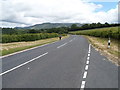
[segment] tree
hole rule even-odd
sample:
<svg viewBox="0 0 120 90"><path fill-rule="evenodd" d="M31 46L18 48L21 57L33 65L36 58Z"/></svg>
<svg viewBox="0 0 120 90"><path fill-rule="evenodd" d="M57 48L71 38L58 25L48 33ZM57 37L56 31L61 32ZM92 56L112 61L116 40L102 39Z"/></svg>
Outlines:
<svg viewBox="0 0 120 90"><path fill-rule="evenodd" d="M71 30L75 30L78 29L77 25L76 24L72 24L71 26Z"/></svg>

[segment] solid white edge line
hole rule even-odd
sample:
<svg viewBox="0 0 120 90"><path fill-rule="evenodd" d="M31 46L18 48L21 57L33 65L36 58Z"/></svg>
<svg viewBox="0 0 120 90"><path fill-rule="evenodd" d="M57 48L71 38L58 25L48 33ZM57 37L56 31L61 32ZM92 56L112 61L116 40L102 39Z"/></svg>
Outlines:
<svg viewBox="0 0 120 90"><path fill-rule="evenodd" d="M85 86L86 81L82 81L81 87L82 89L86 87Z"/></svg>
<svg viewBox="0 0 120 90"><path fill-rule="evenodd" d="M88 77L87 76L87 71L85 71L83 77L84 78Z"/></svg>
<svg viewBox="0 0 120 90"><path fill-rule="evenodd" d="M27 64L41 57L46 55L47 54L49 53L47 52L39 56L28 61L17 66L4 72L0 74L0 76L1 76L14 70Z"/></svg>
<svg viewBox="0 0 120 90"><path fill-rule="evenodd" d="M88 70L88 65L86 65L85 68L85 70Z"/></svg>
<svg viewBox="0 0 120 90"><path fill-rule="evenodd" d="M0 59L10 56L21 53L27 51L38 48L51 44L53 44L59 41L56 41L54 42L42 45L35 47L27 49L13 53L3 56L0 56Z"/></svg>
<svg viewBox="0 0 120 90"><path fill-rule="evenodd" d="M61 45L56 48L60 48L66 45L68 43L65 43Z"/></svg>

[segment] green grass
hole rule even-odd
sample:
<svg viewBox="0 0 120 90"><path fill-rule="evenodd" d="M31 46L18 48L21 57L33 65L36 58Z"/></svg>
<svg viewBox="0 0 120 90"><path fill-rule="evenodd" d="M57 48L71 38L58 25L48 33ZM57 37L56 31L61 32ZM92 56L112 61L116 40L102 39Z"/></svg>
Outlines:
<svg viewBox="0 0 120 90"><path fill-rule="evenodd" d="M93 29L88 30L78 31L70 32L70 34L84 35L92 36L99 37L106 38L110 37L115 39L119 39L120 35L120 30L118 30L118 27L109 27L107 28Z"/></svg>
<svg viewBox="0 0 120 90"><path fill-rule="evenodd" d="M31 48L39 46L45 44L54 42L55 41L50 41L52 42L49 42L41 44L29 46L22 47L16 48L14 50L14 48L7 50L3 50L2 52L2 56L16 52L20 51Z"/></svg>
<svg viewBox="0 0 120 90"><path fill-rule="evenodd" d="M23 46L22 47L8 48L8 50L4 49L2 51L2 56L6 55L20 51L31 48L36 47L42 45L51 43L59 40L57 36L56 38L52 38L39 40L35 41L26 42L22 43L24 44ZM15 45L15 46L19 46L21 44L18 42L14 42L16 43L10 43L2 44L2 46L6 48L10 46L11 47ZM28 46L27 45L29 43L34 43L37 42L39 43ZM61 38L63 38L63 39L68 37L69 36L65 36ZM25 47L24 45L26 45Z"/></svg>
<svg viewBox="0 0 120 90"><path fill-rule="evenodd" d="M119 64L120 66L120 58L119 60L118 56L120 53L119 49L118 51L118 46L120 43L120 42L117 42L119 41L115 39L111 39L111 47L109 49L107 48L108 44L107 46L108 40L107 38L96 37L90 36L85 36L96 49L97 49L102 53L111 60L117 65Z"/></svg>

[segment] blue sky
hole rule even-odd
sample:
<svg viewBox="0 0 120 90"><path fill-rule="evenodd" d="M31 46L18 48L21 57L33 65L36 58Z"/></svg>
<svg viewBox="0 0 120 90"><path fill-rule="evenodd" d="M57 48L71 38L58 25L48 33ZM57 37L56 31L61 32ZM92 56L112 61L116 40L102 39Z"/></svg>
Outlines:
<svg viewBox="0 0 120 90"><path fill-rule="evenodd" d="M102 4L100 5L104 6L96 11L107 11L111 9L115 9L117 4L119 3L117 2L92 2L96 4Z"/></svg>

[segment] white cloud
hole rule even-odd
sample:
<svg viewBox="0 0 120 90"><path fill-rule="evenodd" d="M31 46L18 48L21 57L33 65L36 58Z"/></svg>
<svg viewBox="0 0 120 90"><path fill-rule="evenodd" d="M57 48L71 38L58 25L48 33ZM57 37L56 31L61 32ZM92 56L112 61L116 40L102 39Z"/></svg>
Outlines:
<svg viewBox="0 0 120 90"><path fill-rule="evenodd" d="M84 23L98 22L102 22L102 23L106 22L106 21L111 23L112 22L117 22L118 12L118 7L117 7L106 12L96 12L96 10L100 8L104 8L102 5L98 4L96 4L88 2L82 2L85 0L1 0L2 4L2 15L0 15L0 20L2 20L3 24L3 26L7 26L7 22L9 27L11 22L12 27L13 26L24 26L31 25L39 23L50 22L60 22L69 23L73 22Z"/></svg>

